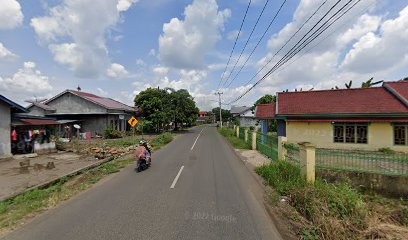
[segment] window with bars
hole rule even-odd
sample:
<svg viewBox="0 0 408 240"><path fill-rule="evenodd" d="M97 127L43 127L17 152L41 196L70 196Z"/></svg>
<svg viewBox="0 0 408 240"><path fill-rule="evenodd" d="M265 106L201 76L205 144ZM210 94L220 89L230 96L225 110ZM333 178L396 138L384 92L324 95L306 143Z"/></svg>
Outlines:
<svg viewBox="0 0 408 240"><path fill-rule="evenodd" d="M407 145L407 128L408 126L404 125L395 125L394 128L394 144L397 145Z"/></svg>
<svg viewBox="0 0 408 240"><path fill-rule="evenodd" d="M359 143L364 144L368 143L368 125L356 124L352 124L346 123L344 124L335 124L334 127L334 142L341 143Z"/></svg>

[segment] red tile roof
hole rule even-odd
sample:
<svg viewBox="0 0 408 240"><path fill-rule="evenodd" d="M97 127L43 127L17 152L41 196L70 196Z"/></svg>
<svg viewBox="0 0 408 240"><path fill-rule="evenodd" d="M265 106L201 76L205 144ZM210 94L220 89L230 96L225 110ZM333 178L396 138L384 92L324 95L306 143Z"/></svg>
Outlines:
<svg viewBox="0 0 408 240"><path fill-rule="evenodd" d="M284 92L278 93L278 106L277 115L293 115L328 114L374 114L397 113L408 113L408 109L400 100L384 87L375 87L371 88L347 89L297 92ZM398 89L402 93L406 93L408 87L405 83L403 89Z"/></svg>
<svg viewBox="0 0 408 240"><path fill-rule="evenodd" d="M200 111L199 114L202 115L207 115L209 113L205 111Z"/></svg>
<svg viewBox="0 0 408 240"><path fill-rule="evenodd" d="M276 105L274 104L260 104L256 105L255 113L255 117L258 118L272 118L276 117L275 114Z"/></svg>
<svg viewBox="0 0 408 240"><path fill-rule="evenodd" d="M80 91L67 90L69 92L90 101L102 106L108 109L122 110L134 112L136 111L136 109L117 101L110 98L101 97L93 94Z"/></svg>
<svg viewBox="0 0 408 240"><path fill-rule="evenodd" d="M408 81L399 81L395 82L386 82L384 83L384 87L393 93L396 94L398 98L407 104L408 102Z"/></svg>

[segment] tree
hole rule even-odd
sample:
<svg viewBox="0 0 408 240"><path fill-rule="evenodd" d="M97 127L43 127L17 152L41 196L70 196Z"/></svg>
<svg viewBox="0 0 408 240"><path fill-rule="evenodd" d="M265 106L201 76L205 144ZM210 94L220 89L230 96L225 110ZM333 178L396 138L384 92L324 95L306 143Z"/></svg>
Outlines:
<svg viewBox="0 0 408 240"><path fill-rule="evenodd" d="M166 100L167 94L165 90L157 88L149 88L144 91L140 92L134 99L135 105L142 109L142 115L146 120L151 121L155 125L156 131L159 131L161 126L169 122L170 118L169 112L165 110L167 102Z"/></svg>
<svg viewBox="0 0 408 240"><path fill-rule="evenodd" d="M266 104L275 103L276 101L276 97L275 95L271 95L267 94L268 95L265 95L258 99L255 103L255 105L260 104Z"/></svg>
<svg viewBox="0 0 408 240"><path fill-rule="evenodd" d="M196 106L194 99L187 90L183 89L176 91L170 88L167 88L166 91L168 94L167 99L169 99L167 103L169 107L170 113L175 125L175 129L177 130L179 126L179 123L185 123L190 126L198 117L199 110Z"/></svg>
<svg viewBox="0 0 408 240"><path fill-rule="evenodd" d="M373 77L372 77L367 81L362 83L361 88L369 88L378 84L382 83L383 81L383 80L375 82L371 82L373 81Z"/></svg>
<svg viewBox="0 0 408 240"><path fill-rule="evenodd" d="M176 91L170 88L163 89L155 88L149 88L141 92L135 97L135 105L142 109L142 116L147 120L153 122L157 131L158 131L170 122L174 122L176 130L178 128L180 123L185 123L190 126L197 118L198 112L199 111L193 98L187 90L183 89Z"/></svg>
<svg viewBox="0 0 408 240"><path fill-rule="evenodd" d="M229 111L231 110L221 109L221 114L223 122L226 121L227 121L231 120L232 116L231 112ZM219 111L220 113L220 108L218 107L214 108L213 108L211 112L212 112L212 114L216 117L216 121L220 121L220 116Z"/></svg>

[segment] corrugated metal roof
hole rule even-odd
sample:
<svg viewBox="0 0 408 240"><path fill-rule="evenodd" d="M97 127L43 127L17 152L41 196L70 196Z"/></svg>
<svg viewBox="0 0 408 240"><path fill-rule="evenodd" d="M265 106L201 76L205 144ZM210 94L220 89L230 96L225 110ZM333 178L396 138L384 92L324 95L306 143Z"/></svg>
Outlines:
<svg viewBox="0 0 408 240"><path fill-rule="evenodd" d="M34 125L36 126L41 125L58 125L62 124L58 122L53 120L49 120L33 119L19 119L19 121L20 121L26 125Z"/></svg>
<svg viewBox="0 0 408 240"><path fill-rule="evenodd" d="M69 92L85 99L95 103L108 109L119 110L121 110L134 112L137 110L133 107L131 107L122 103L117 101L110 98L101 97L93 94L79 91L68 90L68 92Z"/></svg>

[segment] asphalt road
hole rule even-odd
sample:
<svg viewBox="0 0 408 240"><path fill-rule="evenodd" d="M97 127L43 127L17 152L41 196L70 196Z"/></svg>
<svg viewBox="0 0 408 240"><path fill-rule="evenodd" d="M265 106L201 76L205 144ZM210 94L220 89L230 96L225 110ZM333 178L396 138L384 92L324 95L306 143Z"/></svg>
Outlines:
<svg viewBox="0 0 408 240"><path fill-rule="evenodd" d="M14 232L6 236L5 239L37 239L75 240L85 239L89 240L122 239L201 239L205 240L214 239L248 240L255 239L282 239L264 209L262 189L234 151L218 133L214 127L197 127L184 134L158 152L153 154L153 164L151 168L141 173L134 172L133 167L129 167L102 183L38 217Z"/></svg>

